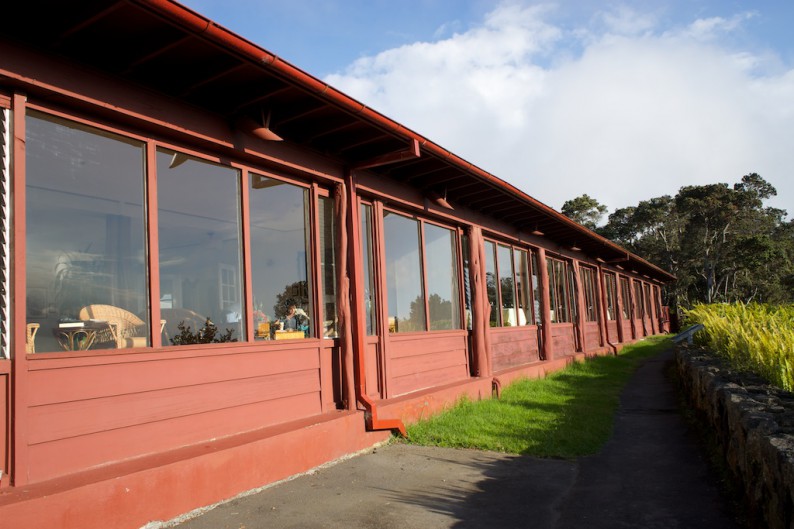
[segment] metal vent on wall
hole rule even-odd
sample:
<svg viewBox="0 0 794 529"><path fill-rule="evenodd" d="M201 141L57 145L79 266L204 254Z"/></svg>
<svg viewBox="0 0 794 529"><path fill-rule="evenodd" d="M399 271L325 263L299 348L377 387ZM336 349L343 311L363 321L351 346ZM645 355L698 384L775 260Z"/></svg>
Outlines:
<svg viewBox="0 0 794 529"><path fill-rule="evenodd" d="M9 183L10 173L10 134L9 127L10 110L0 108L0 251L0 357L9 358L10 306L9 259L9 221L10 187Z"/></svg>

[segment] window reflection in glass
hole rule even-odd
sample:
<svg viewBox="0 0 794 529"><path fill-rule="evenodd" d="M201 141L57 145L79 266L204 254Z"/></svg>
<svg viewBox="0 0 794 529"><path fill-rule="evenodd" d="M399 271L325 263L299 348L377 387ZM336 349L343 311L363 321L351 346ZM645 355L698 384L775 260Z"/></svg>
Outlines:
<svg viewBox="0 0 794 529"><path fill-rule="evenodd" d="M585 299L585 317L586 321L593 322L598 321L598 317L596 287L596 271L593 269L585 267L580 267L582 286Z"/></svg>
<svg viewBox="0 0 794 529"><path fill-rule="evenodd" d="M308 273L311 254L308 229L309 191L301 187L252 173L249 180L249 191L252 287L257 339L301 338L311 336L313 328L310 316L312 312L311 279Z"/></svg>
<svg viewBox="0 0 794 529"><path fill-rule="evenodd" d="M82 311L87 306L104 305L130 317L118 340L113 339L108 327L101 330L91 348L148 346L149 326L144 226L144 194L145 150L142 143L73 122L32 111L26 116L26 323L39 325L40 330L29 347L35 347L36 352L57 351L62 349L53 332L61 320L83 317L107 321L106 312Z"/></svg>
<svg viewBox="0 0 794 529"><path fill-rule="evenodd" d="M567 263L564 263L565 267L568 271L568 293L567 297L569 310L569 322L574 322L578 321L578 313L579 309L578 302L578 287L575 278L573 266Z"/></svg>
<svg viewBox="0 0 794 529"><path fill-rule="evenodd" d="M551 319L552 323L572 322L571 313L575 313L575 300L573 300L573 289L569 287L570 276L569 268L566 262L555 259L547 258L547 263L550 287Z"/></svg>
<svg viewBox="0 0 794 529"><path fill-rule="evenodd" d="M334 199L326 197L319 197L320 246L321 269L323 296L323 338L338 338L336 300L336 266L335 259L336 237L336 225L334 213Z"/></svg>
<svg viewBox="0 0 794 529"><path fill-rule="evenodd" d="M634 305L635 309L635 318L639 319L643 318L644 314L644 305L642 287L639 282L635 281L634 283L635 297L635 301Z"/></svg>
<svg viewBox="0 0 794 529"><path fill-rule="evenodd" d="M216 326L218 334L214 339L239 340L243 335L243 324L240 229L239 224L239 174L237 170L200 160L184 154L166 149L157 149L157 162L161 311L162 316L166 321L167 339L163 345L170 345L189 328L190 334L196 335L208 319ZM202 343L206 338L199 336L197 342Z"/></svg>
<svg viewBox="0 0 794 529"><path fill-rule="evenodd" d="M427 269L428 293L428 307L431 330L460 329L460 318L457 249L454 231L448 229L425 223L425 241Z"/></svg>
<svg viewBox="0 0 794 529"><path fill-rule="evenodd" d="M498 245L497 256L498 271L501 297L502 326L517 326L517 314L515 304L514 273L513 264L512 249L506 246Z"/></svg>
<svg viewBox="0 0 794 529"><path fill-rule="evenodd" d="M616 289L616 280L614 274L606 273L604 275L607 304L607 319L611 321L616 319L617 296Z"/></svg>
<svg viewBox="0 0 794 529"><path fill-rule="evenodd" d="M542 320L541 309L541 289L539 276L540 272L538 268L538 257L536 251L531 251L532 273L533 304L534 318L534 322L537 324L541 324Z"/></svg>
<svg viewBox="0 0 794 529"><path fill-rule="evenodd" d="M376 318L377 310L374 280L374 262L372 250L373 233L372 228L372 206L365 204L361 204L360 211L362 257L364 280L363 306L365 317L367 335L371 336L376 334Z"/></svg>
<svg viewBox="0 0 794 529"><path fill-rule="evenodd" d="M389 332L409 332L426 330L425 305L423 290L419 232L419 225L418 221L390 212L384 212L384 239L386 259L386 275L389 323Z"/></svg>
<svg viewBox="0 0 794 529"><path fill-rule="evenodd" d="M518 325L527 325L534 324L533 317L532 302L530 292L530 278L528 256L527 252L523 250L518 249L514 251L515 259L516 286L517 298L518 320Z"/></svg>
<svg viewBox="0 0 794 529"><path fill-rule="evenodd" d="M631 302L632 304L630 286L628 279L622 276L620 279L621 290L622 306L622 317L626 320L630 319L631 311Z"/></svg>
<svg viewBox="0 0 794 529"><path fill-rule="evenodd" d="M499 302L497 288L496 260L495 256L496 250L496 244L490 241L485 241L485 255L486 277L486 287L490 308L489 320L491 328L500 326Z"/></svg>
<svg viewBox="0 0 794 529"><path fill-rule="evenodd" d="M472 330L472 309L471 276L470 253L469 239L467 235L462 235L463 268L464 290L465 323L468 330Z"/></svg>

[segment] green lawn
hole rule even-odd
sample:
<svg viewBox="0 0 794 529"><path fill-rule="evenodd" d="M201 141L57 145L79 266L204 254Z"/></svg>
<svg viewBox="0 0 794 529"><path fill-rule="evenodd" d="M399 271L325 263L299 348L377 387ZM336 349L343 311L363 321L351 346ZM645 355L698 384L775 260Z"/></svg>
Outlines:
<svg viewBox="0 0 794 529"><path fill-rule="evenodd" d="M652 337L625 348L616 356L599 357L572 365L543 379L520 380L504 389L500 400L462 401L447 411L408 427L409 442L414 444L489 450L542 457L570 458L596 453L611 435L620 392L638 364L645 358L655 355L671 345L666 337Z"/></svg>

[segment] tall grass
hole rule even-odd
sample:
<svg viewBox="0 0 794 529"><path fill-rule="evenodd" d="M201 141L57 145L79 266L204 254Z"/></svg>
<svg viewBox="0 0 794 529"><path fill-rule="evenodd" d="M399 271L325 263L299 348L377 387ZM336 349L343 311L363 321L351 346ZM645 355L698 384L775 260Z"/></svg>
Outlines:
<svg viewBox="0 0 794 529"><path fill-rule="evenodd" d="M696 334L697 342L712 349L717 353L725 357L736 368L753 372L767 379L770 383L791 392L794 387L794 305L778 306L736 303L738 304L725 304L699 305L684 313L689 324L702 323L706 329Z"/></svg>

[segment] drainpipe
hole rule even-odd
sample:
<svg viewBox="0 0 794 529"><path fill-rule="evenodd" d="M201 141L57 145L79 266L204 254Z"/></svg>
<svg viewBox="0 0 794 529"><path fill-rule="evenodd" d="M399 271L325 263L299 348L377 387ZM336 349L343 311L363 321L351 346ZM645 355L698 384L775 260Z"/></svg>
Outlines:
<svg viewBox="0 0 794 529"><path fill-rule="evenodd" d="M347 218L347 237L340 239L340 255L349 257L349 268L346 262L340 262L340 268L347 271L348 281L343 282L343 287L349 285L349 299L353 301L350 305L351 322L346 326L343 341L343 348L355 355L355 369L356 373L355 394L356 399L365 409L366 426L368 431L383 430L397 430L403 437L407 437L406 429L401 419L380 419L376 402L369 398L366 392L365 346L364 337L366 333L363 316L359 300L363 299L363 279L361 258L358 252L360 246L359 233L360 219L356 201L355 184L351 170L346 170L347 191L339 193L346 198L340 203L340 218Z"/></svg>

